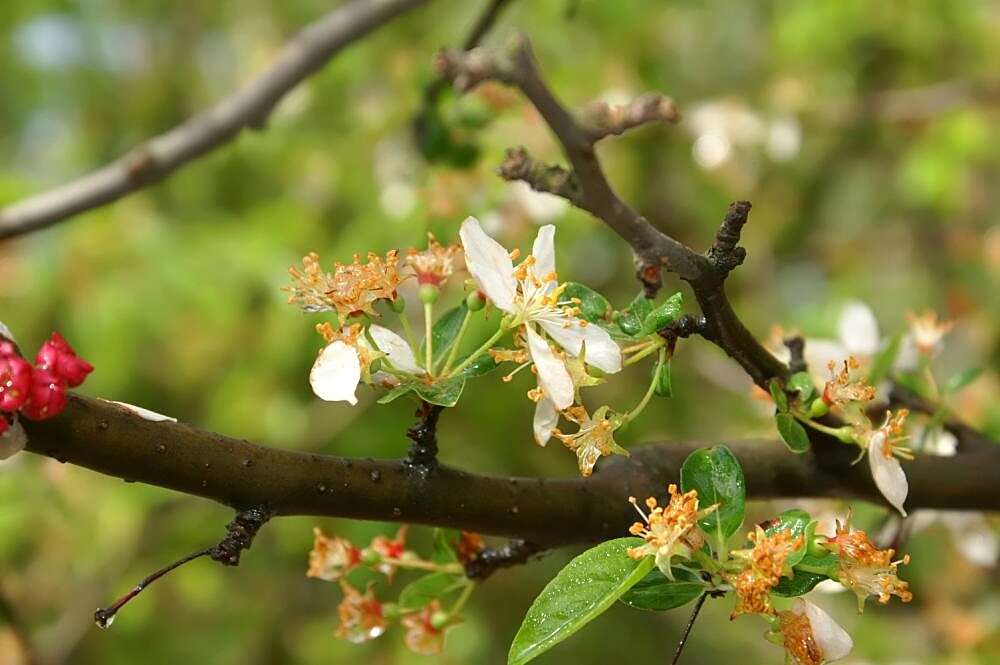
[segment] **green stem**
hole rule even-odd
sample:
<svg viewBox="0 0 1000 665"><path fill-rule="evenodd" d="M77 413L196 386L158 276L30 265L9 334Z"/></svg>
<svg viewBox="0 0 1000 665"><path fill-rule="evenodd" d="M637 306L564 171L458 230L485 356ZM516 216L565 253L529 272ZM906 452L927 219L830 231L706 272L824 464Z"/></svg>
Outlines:
<svg viewBox="0 0 1000 665"><path fill-rule="evenodd" d="M506 331L505 326L501 326L486 342L473 352L447 375L452 376L460 373L483 354L489 350L502 336Z"/></svg>
<svg viewBox="0 0 1000 665"><path fill-rule="evenodd" d="M635 363L658 350L663 348L665 341L661 339L660 340L652 342L649 347L641 351L624 362L622 366L628 366Z"/></svg>
<svg viewBox="0 0 1000 665"><path fill-rule="evenodd" d="M441 572L458 575L464 575L465 571L461 563L455 563L441 564L421 559L400 559L384 557L381 562L397 567L405 569L422 570L432 572Z"/></svg>
<svg viewBox="0 0 1000 665"><path fill-rule="evenodd" d="M415 356L419 348L416 342L414 334L409 320L405 314L405 312L396 313L399 318L406 338Z"/></svg>
<svg viewBox="0 0 1000 665"><path fill-rule="evenodd" d="M433 303L424 303L425 332L425 366L428 376L433 376L433 340L432 336L433 322Z"/></svg>
<svg viewBox="0 0 1000 665"><path fill-rule="evenodd" d="M467 329L470 320L473 312L467 309L464 317L441 372L442 375L446 375L453 364L457 357L460 346Z"/></svg>
<svg viewBox="0 0 1000 665"><path fill-rule="evenodd" d="M842 426L837 428L824 425L808 418L798 413L792 414L801 422L807 426L830 435L845 443L856 444L856 442L853 438L853 432L850 426Z"/></svg>
<svg viewBox="0 0 1000 665"><path fill-rule="evenodd" d="M469 581L454 604L449 611L449 615L452 617L458 615L471 596L476 587L476 582Z"/></svg>
<svg viewBox="0 0 1000 665"><path fill-rule="evenodd" d="M652 378L645 394L639 404L623 416L621 424L625 424L631 421L641 413L648 404L654 393L659 377L660 372L666 358L666 350L663 346L659 346L659 354L656 366L652 374Z"/></svg>

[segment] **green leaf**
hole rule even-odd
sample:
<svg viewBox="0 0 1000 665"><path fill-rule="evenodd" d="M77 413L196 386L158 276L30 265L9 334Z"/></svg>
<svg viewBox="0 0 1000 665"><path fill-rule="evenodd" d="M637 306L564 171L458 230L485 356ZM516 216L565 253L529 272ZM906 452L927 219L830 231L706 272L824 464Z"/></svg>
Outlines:
<svg viewBox="0 0 1000 665"><path fill-rule="evenodd" d="M459 531L453 529L435 528L433 532L433 541L434 547L432 557L432 561L436 563L449 563L458 561L458 556L456 550L458 542L461 536Z"/></svg>
<svg viewBox="0 0 1000 665"><path fill-rule="evenodd" d="M808 401L815 389L811 376L806 372L798 372L789 377L788 384L788 389L799 392L799 400L804 403Z"/></svg>
<svg viewBox="0 0 1000 665"><path fill-rule="evenodd" d="M683 313L683 297L682 293L678 292L671 296L663 303L655 308L643 319L642 332L645 335L653 334L676 320Z"/></svg>
<svg viewBox="0 0 1000 665"><path fill-rule="evenodd" d="M658 568L654 568L648 574L621 597L620 601L636 609L655 611L664 611L680 607L697 598L707 588L695 573L681 569L673 569L675 581L669 580Z"/></svg>
<svg viewBox="0 0 1000 665"><path fill-rule="evenodd" d="M773 400L779 413L786 413L789 409L787 394L785 393L780 380L776 378L772 378L768 384L769 389Z"/></svg>
<svg viewBox="0 0 1000 665"><path fill-rule="evenodd" d="M489 354L483 354L473 361L462 371L461 375L467 378L471 378L484 375L494 370L499 367Z"/></svg>
<svg viewBox="0 0 1000 665"><path fill-rule="evenodd" d="M803 426L789 413L778 413L775 418L778 431L782 439L788 448L795 453L803 453L809 450L810 446L810 440Z"/></svg>
<svg viewBox="0 0 1000 665"><path fill-rule="evenodd" d="M976 380L984 370L981 366L967 369L952 376L945 384L944 389L944 394L953 394L958 392Z"/></svg>
<svg viewBox="0 0 1000 665"><path fill-rule="evenodd" d="M421 609L432 601L458 589L462 587L466 582L452 574L441 572L436 572L422 576L402 589L399 596L398 604L407 611Z"/></svg>
<svg viewBox="0 0 1000 665"><path fill-rule="evenodd" d="M715 546L720 549L727 539L741 527L744 517L746 487L742 469L737 459L727 447L721 445L711 448L702 448L691 453L682 465L680 476L682 491L697 490L701 509L716 504L720 504L716 510L699 520L699 525L706 533L715 535Z"/></svg>
<svg viewBox="0 0 1000 665"><path fill-rule="evenodd" d="M650 300L645 297L644 293L640 293L633 300L627 308L620 312L620 317L618 321L618 327L625 333L631 336L635 336L641 334L644 322L646 318L652 311L652 305Z"/></svg>
<svg viewBox="0 0 1000 665"><path fill-rule="evenodd" d="M872 365L868 378L868 382L872 385L878 385L889 373L901 349L902 335L897 333L890 338L884 349L882 349L874 359Z"/></svg>
<svg viewBox="0 0 1000 665"><path fill-rule="evenodd" d="M402 384L390 390L377 401L378 404L387 404L410 392L414 389L413 384L407 384Z"/></svg>
<svg viewBox="0 0 1000 665"><path fill-rule="evenodd" d="M450 310L443 315L434 323L431 333L433 344L433 362L437 363L444 357L456 339L468 309L463 301L460 305ZM418 358L424 359L426 355L426 339L421 344Z"/></svg>
<svg viewBox="0 0 1000 665"><path fill-rule="evenodd" d="M818 584L828 578L827 576L799 570L794 572L794 577L781 577L778 584L772 589L772 593L779 596L786 597L794 597L802 595L810 591Z"/></svg>
<svg viewBox="0 0 1000 665"><path fill-rule="evenodd" d="M627 550L643 543L641 539L629 537L607 541L577 556L550 581L530 607L512 643L508 657L508 665L523 665L570 636L602 613L635 584L644 578L654 565L653 556L637 561L628 556Z"/></svg>
<svg viewBox="0 0 1000 665"><path fill-rule="evenodd" d="M602 295L596 291L582 284L569 281L563 294L563 300L577 298L581 301L579 307L581 317L592 323L608 320L612 309L609 301Z"/></svg>
<svg viewBox="0 0 1000 665"><path fill-rule="evenodd" d="M671 363L669 359L663 363L654 365L652 371L657 373L656 382L654 388L655 394L665 397L672 397L672 386Z"/></svg>
<svg viewBox="0 0 1000 665"><path fill-rule="evenodd" d="M442 380L429 384L419 382L411 384L413 390L425 401L429 403L446 407L454 406L461 396L466 380L464 376L457 376L452 378Z"/></svg>
<svg viewBox="0 0 1000 665"><path fill-rule="evenodd" d="M787 565L794 566L798 564L806 554L808 545L814 534L817 522L806 512L800 509L792 509L782 513L763 531L770 536L782 531L789 531L793 538L800 536L804 537L802 546L789 555L786 561Z"/></svg>

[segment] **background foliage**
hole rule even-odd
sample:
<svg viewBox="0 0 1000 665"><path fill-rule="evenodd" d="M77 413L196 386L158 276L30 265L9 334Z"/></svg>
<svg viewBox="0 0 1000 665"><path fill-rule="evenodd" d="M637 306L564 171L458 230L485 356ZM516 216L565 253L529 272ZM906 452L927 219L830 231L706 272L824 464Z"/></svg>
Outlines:
<svg viewBox="0 0 1000 665"><path fill-rule="evenodd" d="M681 241L704 248L731 199L748 198L755 207L744 241L751 257L729 286L741 314L761 337L776 323L813 335L835 336L837 312L849 298L871 303L887 333L901 330L905 311L932 307L959 321L940 365L953 371L985 361L991 368L961 396L960 413L996 436L1000 431L996 368L1000 355L1000 208L997 100L1000 53L1000 8L993 2L871 3L852 0L774 1L757 3L561 0L512 3L491 41L525 28L555 89L572 105L659 89L675 97L686 117L679 127L642 129L602 147L610 176L626 197ZM428 229L451 241L463 216L475 213L510 246L528 243L536 223L556 222L561 277L583 281L626 302L635 289L627 248L601 225L551 199L528 194L492 175L505 147L523 143L539 158L558 159L558 150L534 112L510 91L491 87L462 100L444 98L439 112L451 142L425 136L426 161L412 139L411 126L436 48L460 43L480 4L441 1L410 15L345 52L282 103L264 132L249 134L149 190L50 230L0 245L0 313L29 348L57 328L97 367L84 392L143 405L206 428L294 449L373 457L401 456L412 413L404 401L375 411L369 394L357 408L321 403L310 394L306 374L319 344L311 319L284 304L285 268L313 248L326 260L348 260L353 252L419 245ZM240 663L419 662L404 650L398 630L360 649L333 639L337 587L304 577L313 520L284 518L269 525L237 571L201 562L182 570L126 610L108 633L93 628L90 612L169 559L218 540L229 514L217 506L24 455L0 467L0 557L2 593L21 607L43 649L71 663ZM0 4L0 202L12 201L85 172L204 108L260 70L287 36L330 7L319 0L226 3L9 0ZM1000 657L996 573L967 563L938 524L912 536L912 605L870 608L862 622L854 618L852 597L820 597L858 642L852 663L988 663ZM675 396L645 414L618 441L773 436L767 410L750 398L749 381L709 345L683 341L674 368ZM502 474L575 475L575 459L555 443L540 451L531 442L527 376L502 389L491 378L470 384L462 406L441 419L442 459L449 463ZM500 573L475 594L466 626L452 632L442 662L501 662L526 606L572 552L562 551L530 566ZM538 662L663 661L687 613L644 614L619 606ZM779 662L780 650L762 641L759 622L726 620L729 608L708 603L685 662ZM325 520L323 527L364 541L389 526ZM630 403L641 395L646 376L639 370L605 389ZM10 632L0 630L0 662L18 662ZM858 505L861 524L877 525L882 511ZM755 504L761 517L787 507Z"/></svg>

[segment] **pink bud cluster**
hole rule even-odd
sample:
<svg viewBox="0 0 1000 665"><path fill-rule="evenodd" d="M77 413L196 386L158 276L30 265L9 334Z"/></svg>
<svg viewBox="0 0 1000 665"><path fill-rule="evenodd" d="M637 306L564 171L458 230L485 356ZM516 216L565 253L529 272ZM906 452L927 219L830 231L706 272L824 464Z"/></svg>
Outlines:
<svg viewBox="0 0 1000 665"><path fill-rule="evenodd" d="M34 366L20 356L13 342L0 336L0 434L4 433L10 425L12 414L17 412L32 420L41 420L57 416L66 405L68 388L78 387L93 369L92 365L76 355L73 349L59 333L54 332L37 353Z"/></svg>

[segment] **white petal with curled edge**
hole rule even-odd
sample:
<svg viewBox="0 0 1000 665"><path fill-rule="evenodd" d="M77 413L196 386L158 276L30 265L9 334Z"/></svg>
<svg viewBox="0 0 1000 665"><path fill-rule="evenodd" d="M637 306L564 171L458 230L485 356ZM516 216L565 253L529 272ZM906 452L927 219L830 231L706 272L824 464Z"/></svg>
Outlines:
<svg viewBox="0 0 1000 665"><path fill-rule="evenodd" d="M533 422L533 428L535 440L538 445L544 447L551 438L552 434L558 423L559 416L554 404L548 397L543 396L536 405Z"/></svg>
<svg viewBox="0 0 1000 665"><path fill-rule="evenodd" d="M116 405L146 420L153 422L177 422L176 418L164 415L138 406L123 402L111 400L103 400Z"/></svg>
<svg viewBox="0 0 1000 665"><path fill-rule="evenodd" d="M554 354L545 340L529 326L525 326L529 352L537 370L538 382L544 393L559 410L565 409L572 405L574 400L574 389L571 377L562 360Z"/></svg>
<svg viewBox="0 0 1000 665"><path fill-rule="evenodd" d="M353 405L357 403L355 392L361 377L360 361L356 350L351 346L339 340L331 343L321 351L311 370L309 380L314 393L324 401L346 401Z"/></svg>
<svg viewBox="0 0 1000 665"><path fill-rule="evenodd" d="M481 290L501 309L507 312L514 312L513 302L517 286L517 282L513 275L514 267L507 250L483 231L478 221L470 216L461 225L459 234L465 255L467 267Z"/></svg>
<svg viewBox="0 0 1000 665"><path fill-rule="evenodd" d="M798 614L805 614L809 621L815 642L820 649L824 662L832 662L843 658L850 654L853 647L853 641L849 634L841 627L823 610L807 600L800 598L796 598L792 611Z"/></svg>
<svg viewBox="0 0 1000 665"><path fill-rule="evenodd" d="M415 374L421 374L425 372L418 364L410 346L404 339L390 329L372 324L370 328L370 332L380 351L384 353L396 368Z"/></svg>
<svg viewBox="0 0 1000 665"><path fill-rule="evenodd" d="M533 244L532 255L535 260L532 270L539 279L543 278L547 275L556 271L555 263L554 242L555 226L550 224L541 227ZM546 290L550 290L555 287L555 284L548 284Z"/></svg>
<svg viewBox="0 0 1000 665"><path fill-rule="evenodd" d="M9 328L0 320L0 337L4 337L16 343L14 339L13 335Z"/></svg>
<svg viewBox="0 0 1000 665"><path fill-rule="evenodd" d="M616 373L622 369L622 357L620 348L603 328L593 324L582 325L579 319L558 315L539 319L538 322L555 341L573 356L579 356L585 344L585 362L607 373Z"/></svg>
<svg viewBox="0 0 1000 665"><path fill-rule="evenodd" d="M817 378L824 382L828 377L828 365L830 361L838 364L843 362L850 355L846 348L838 342L827 339L807 339L804 352L805 360L811 371L815 370Z"/></svg>
<svg viewBox="0 0 1000 665"><path fill-rule="evenodd" d="M859 301L850 301L842 308L838 323L840 339L847 352L855 356L870 357L876 354L879 349L880 340L878 324L874 314L868 305Z"/></svg>
<svg viewBox="0 0 1000 665"><path fill-rule="evenodd" d="M26 433L15 416L13 423L8 428L0 437L0 460L5 460L24 449L28 441Z"/></svg>
<svg viewBox="0 0 1000 665"><path fill-rule="evenodd" d="M886 433L878 430L872 437L869 443L868 456L873 479L877 487L889 503L897 509L904 517L907 513L903 507L908 491L908 482L900 462L894 456L886 456L883 451L887 444Z"/></svg>

